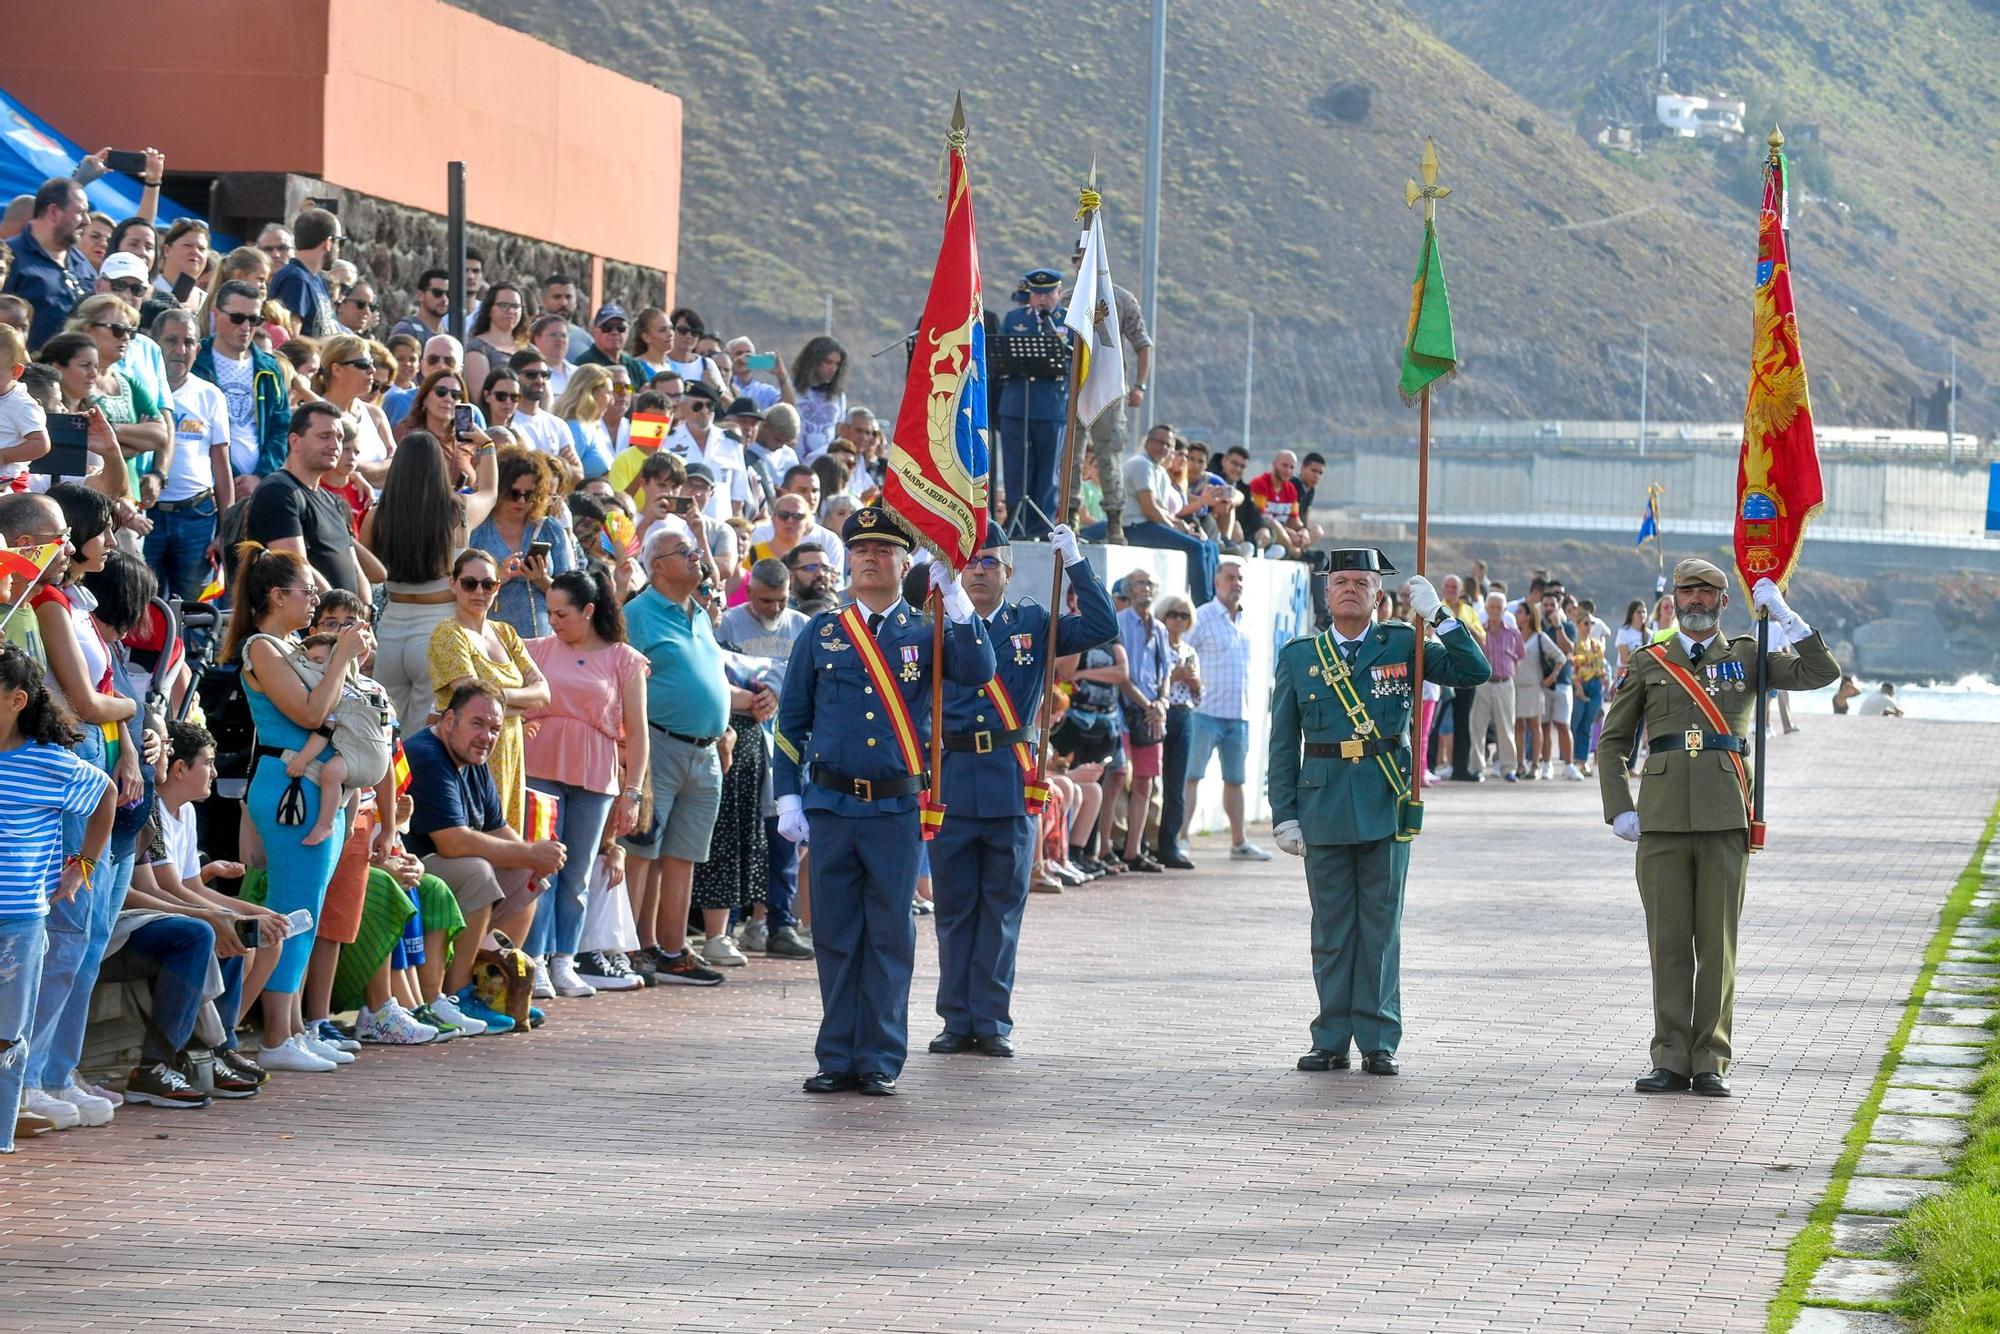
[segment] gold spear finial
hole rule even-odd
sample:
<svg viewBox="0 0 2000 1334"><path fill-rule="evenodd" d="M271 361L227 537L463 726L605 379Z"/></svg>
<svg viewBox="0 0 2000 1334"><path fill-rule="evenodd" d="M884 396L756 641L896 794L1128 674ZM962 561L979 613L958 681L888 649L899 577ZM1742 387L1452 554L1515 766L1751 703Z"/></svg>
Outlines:
<svg viewBox="0 0 2000 1334"><path fill-rule="evenodd" d="M1775 165L1779 158L1785 140L1781 131L1774 123L1774 127L1767 139L1767 144L1769 148L1769 161Z"/></svg>
<svg viewBox="0 0 2000 1334"><path fill-rule="evenodd" d="M1079 190L1079 204L1075 221L1087 223L1091 216L1101 207L1101 197L1096 188L1097 165L1093 154L1086 185Z"/></svg>
<svg viewBox="0 0 2000 1334"><path fill-rule="evenodd" d="M1406 182L1406 207L1413 207L1420 198L1425 202L1425 221L1434 221L1434 202L1449 195L1451 188L1437 185L1439 166L1434 141L1427 136L1425 150L1420 163L1420 170L1424 183L1421 188L1414 179Z"/></svg>
<svg viewBox="0 0 2000 1334"><path fill-rule="evenodd" d="M967 126L963 108L962 91L955 94L953 111L945 144L940 156L935 197L940 201L945 200L948 179L950 158L953 153L964 154L967 140Z"/></svg>

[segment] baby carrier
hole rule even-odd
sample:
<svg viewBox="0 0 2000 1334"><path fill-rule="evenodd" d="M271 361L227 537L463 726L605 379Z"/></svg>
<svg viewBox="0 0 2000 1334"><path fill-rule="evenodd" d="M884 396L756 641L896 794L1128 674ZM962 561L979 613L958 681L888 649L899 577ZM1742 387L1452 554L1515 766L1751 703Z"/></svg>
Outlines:
<svg viewBox="0 0 2000 1334"><path fill-rule="evenodd" d="M329 724L317 730L330 737L332 749L347 764L346 786L350 791L373 787L385 777L391 764L396 713L383 688L350 663ZM278 648L309 694L320 686L327 668L305 657L298 647L268 635L257 635ZM303 823L303 792L297 793L298 820L286 820L286 808L293 803L294 792L289 789L280 803L279 823ZM288 760L293 752L260 747L260 751ZM317 778L319 761L307 769L306 777Z"/></svg>

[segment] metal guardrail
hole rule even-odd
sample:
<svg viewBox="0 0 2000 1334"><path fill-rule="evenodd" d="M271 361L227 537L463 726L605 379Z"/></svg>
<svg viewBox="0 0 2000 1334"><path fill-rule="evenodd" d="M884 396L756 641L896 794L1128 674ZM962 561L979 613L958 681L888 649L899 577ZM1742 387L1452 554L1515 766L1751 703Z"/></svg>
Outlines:
<svg viewBox="0 0 2000 1334"><path fill-rule="evenodd" d="M1528 452L1554 457L1641 457L1636 438L1590 437L1527 434L1500 436L1436 436L1431 443L1434 453L1498 454ZM1944 442L1909 442L1830 439L1818 442L1820 456L1891 461L1948 463L1953 457ZM1649 459L1713 453L1736 454L1741 449L1739 441L1697 437L1688 438L1648 436L1644 457ZM1345 437L1313 446L1329 459L1353 453L1406 451L1414 455L1418 443L1414 435ZM1959 466L1979 465L2000 459L2000 437L1979 438L1960 435L1955 458Z"/></svg>

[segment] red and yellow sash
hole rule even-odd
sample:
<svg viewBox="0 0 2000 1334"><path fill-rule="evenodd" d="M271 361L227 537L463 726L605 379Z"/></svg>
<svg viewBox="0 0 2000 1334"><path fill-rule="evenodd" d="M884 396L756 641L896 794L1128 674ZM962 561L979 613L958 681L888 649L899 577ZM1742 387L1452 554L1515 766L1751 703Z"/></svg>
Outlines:
<svg viewBox="0 0 2000 1334"><path fill-rule="evenodd" d="M1013 753L1024 777L1024 797L1028 814L1039 814L1048 799L1048 789L1045 782L1036 782L1034 755L1028 743L1024 741L1012 745ZM988 684L988 692L1007 731L1016 731L1022 727L1020 715L1007 689L996 674Z"/></svg>
<svg viewBox="0 0 2000 1334"><path fill-rule="evenodd" d="M896 680L857 603L851 603L840 612L839 621L857 652L887 712L908 772L916 776L923 772L922 744Z"/></svg>
<svg viewBox="0 0 2000 1334"><path fill-rule="evenodd" d="M1715 703L1688 670L1669 660L1664 643L1648 646L1660 664L1696 705L1716 735L1733 735L1733 730ZM1756 820L1748 774L1740 754L1732 751L1726 753L1734 766L1751 836L1752 848L1760 847L1762 843L1761 831Z"/></svg>

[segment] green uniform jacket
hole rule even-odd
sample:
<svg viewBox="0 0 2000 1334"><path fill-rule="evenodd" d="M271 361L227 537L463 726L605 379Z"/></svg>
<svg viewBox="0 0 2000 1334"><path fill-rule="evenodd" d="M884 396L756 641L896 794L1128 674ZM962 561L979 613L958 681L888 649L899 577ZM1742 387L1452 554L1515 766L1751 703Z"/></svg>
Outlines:
<svg viewBox="0 0 2000 1334"><path fill-rule="evenodd" d="M1376 757L1354 761L1332 756L1302 757L1302 742L1341 742L1355 738L1355 727L1320 674L1320 657L1310 636L1289 642L1278 654L1269 744L1268 783L1274 824L1296 819L1307 844L1369 843L1398 833L1396 797ZM1356 691L1380 737L1404 738L1410 724L1416 632L1408 623L1387 622L1370 629L1357 653L1352 673ZM1469 632L1459 624L1425 647L1424 678L1446 686L1473 688L1490 678L1490 665ZM1391 758L1407 780L1412 764L1408 745L1400 745ZM1327 653L1337 659L1338 649L1330 642Z"/></svg>
<svg viewBox="0 0 2000 1334"><path fill-rule="evenodd" d="M1635 652L1617 687L1601 732L1599 770L1605 822L1635 809L1626 774L1626 761L1635 748L1641 723L1649 736L1679 735L1690 730L1712 732L1700 708L1668 673L1653 649ZM1747 829L1748 821L1732 753L1714 750L1695 753L1683 749L1647 755L1637 808L1641 832L1695 832ZM1663 643L1667 660L1690 672L1714 701L1735 736L1748 738L1756 699L1755 676L1756 642L1753 636L1714 640L1699 666L1691 666L1677 634ZM1795 645L1795 655L1769 654L1768 679L1773 689L1813 690L1839 680L1842 671L1817 632ZM1747 754L1741 757L1746 775L1751 771Z"/></svg>

